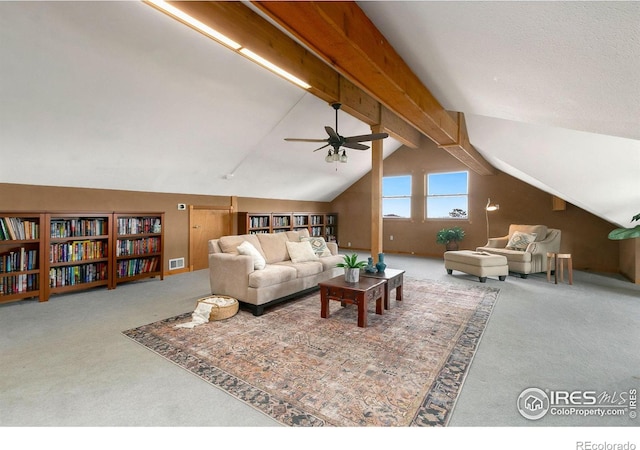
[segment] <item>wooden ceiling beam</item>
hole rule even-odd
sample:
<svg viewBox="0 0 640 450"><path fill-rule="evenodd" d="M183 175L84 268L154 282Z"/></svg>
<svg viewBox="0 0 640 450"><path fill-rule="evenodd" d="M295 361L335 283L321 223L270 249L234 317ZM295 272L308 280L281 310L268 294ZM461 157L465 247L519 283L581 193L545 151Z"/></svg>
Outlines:
<svg viewBox="0 0 640 450"><path fill-rule="evenodd" d="M466 135L466 130L460 130L464 122L451 117L388 42L355 2L325 1L253 1L255 5L312 50L351 82L370 95L476 172L483 175L494 174L495 170L467 141L461 142L457 136Z"/></svg>

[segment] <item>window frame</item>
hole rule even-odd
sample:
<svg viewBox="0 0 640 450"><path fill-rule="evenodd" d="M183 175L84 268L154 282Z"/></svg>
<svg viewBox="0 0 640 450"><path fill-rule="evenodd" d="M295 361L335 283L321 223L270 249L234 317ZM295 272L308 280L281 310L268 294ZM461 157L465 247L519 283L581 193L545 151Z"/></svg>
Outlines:
<svg viewBox="0 0 640 450"><path fill-rule="evenodd" d="M454 170L456 171L436 172L430 172L425 174L424 183L425 181L424 219L432 221L452 220L455 221L469 221L469 189L470 179L468 170ZM430 195L429 190L429 177L433 175L447 175L460 174L462 173L466 174L466 192L462 193L451 193ZM437 198L446 198L448 197L452 198L455 197L464 197L466 200L466 208L464 217L454 217L450 216L444 217L429 217L429 200Z"/></svg>
<svg viewBox="0 0 640 450"><path fill-rule="evenodd" d="M412 209L413 187L413 176L410 174L404 174L400 175L391 175L382 177L381 191L382 209L382 219L399 220L410 220L412 217ZM384 208L385 199L409 199L409 215L405 217L406 216L389 216L385 215ZM384 195L384 180L391 178L409 178L409 193L401 195Z"/></svg>

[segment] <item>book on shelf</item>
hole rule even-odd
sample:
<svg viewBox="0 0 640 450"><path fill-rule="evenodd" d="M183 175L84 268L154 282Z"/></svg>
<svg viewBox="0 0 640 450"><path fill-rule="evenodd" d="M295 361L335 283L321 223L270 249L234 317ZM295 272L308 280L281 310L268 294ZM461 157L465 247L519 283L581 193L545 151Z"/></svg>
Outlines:
<svg viewBox="0 0 640 450"><path fill-rule="evenodd" d="M37 269L38 261L37 254L38 256L37 250L22 247L17 249L13 249L7 252L0 254L0 273L16 272L33 270Z"/></svg>
<svg viewBox="0 0 640 450"><path fill-rule="evenodd" d="M79 218L63 219L57 218L51 220L50 229L50 238L64 238L107 235L108 233L106 220L103 218Z"/></svg>
<svg viewBox="0 0 640 450"><path fill-rule="evenodd" d="M161 224L160 219L156 215L151 217L119 217L117 225L118 233L120 235L151 234L154 233L161 233Z"/></svg>
<svg viewBox="0 0 640 450"><path fill-rule="evenodd" d="M108 241L84 240L82 241L75 241L50 244L49 253L49 259L50 263L70 262L106 258L108 254Z"/></svg>
<svg viewBox="0 0 640 450"><path fill-rule="evenodd" d="M161 251L161 241L159 237L148 237L150 238L130 239L118 239L116 245L116 256L140 255L152 253L156 253Z"/></svg>
<svg viewBox="0 0 640 450"><path fill-rule="evenodd" d="M24 219L17 217L0 217L0 240L31 240L38 239L39 233L39 223L34 220Z"/></svg>
<svg viewBox="0 0 640 450"><path fill-rule="evenodd" d="M95 263L72 266L52 267L49 272L49 286L52 288L67 286L72 286L94 282L107 280L108 272L108 266L106 262Z"/></svg>

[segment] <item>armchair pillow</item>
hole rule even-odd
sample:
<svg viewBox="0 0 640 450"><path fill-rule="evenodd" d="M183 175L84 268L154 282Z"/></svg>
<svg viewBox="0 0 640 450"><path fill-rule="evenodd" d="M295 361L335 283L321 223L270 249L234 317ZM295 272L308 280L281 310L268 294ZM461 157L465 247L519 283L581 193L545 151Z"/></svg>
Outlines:
<svg viewBox="0 0 640 450"><path fill-rule="evenodd" d="M527 249L528 245L536 240L536 233L524 233L519 231L515 231L508 241L506 248L508 249L522 251L524 252Z"/></svg>
<svg viewBox="0 0 640 450"><path fill-rule="evenodd" d="M237 247L238 254L244 255L251 256L253 260L255 270L261 270L265 268L266 262L264 258L256 248L249 241L245 241Z"/></svg>
<svg viewBox="0 0 640 450"><path fill-rule="evenodd" d="M289 253L290 258L293 263L297 263L309 261L314 261L319 259L318 255L314 251L309 241L298 242L294 242L288 241L286 243L287 249Z"/></svg>

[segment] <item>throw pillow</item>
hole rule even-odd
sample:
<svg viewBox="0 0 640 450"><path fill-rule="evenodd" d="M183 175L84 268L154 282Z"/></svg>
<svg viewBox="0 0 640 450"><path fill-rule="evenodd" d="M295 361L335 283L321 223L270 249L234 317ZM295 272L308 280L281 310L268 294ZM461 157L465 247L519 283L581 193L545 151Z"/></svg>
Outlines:
<svg viewBox="0 0 640 450"><path fill-rule="evenodd" d="M318 260L318 257L311 246L310 242L306 241L302 242L295 242L287 241L286 245L292 262L295 263Z"/></svg>
<svg viewBox="0 0 640 450"><path fill-rule="evenodd" d="M326 256L331 256L331 252L328 247L323 237L304 237L299 240L302 242L308 241L316 254L321 257Z"/></svg>
<svg viewBox="0 0 640 450"><path fill-rule="evenodd" d="M506 248L509 249L521 251L525 251L529 244L535 241L536 237L536 233L523 233L516 230L508 241Z"/></svg>
<svg viewBox="0 0 640 450"><path fill-rule="evenodd" d="M245 241L237 247L238 252L242 255L252 256L253 261L255 270L261 270L265 268L266 262L264 258L256 248L249 241Z"/></svg>

